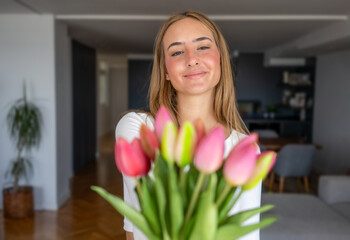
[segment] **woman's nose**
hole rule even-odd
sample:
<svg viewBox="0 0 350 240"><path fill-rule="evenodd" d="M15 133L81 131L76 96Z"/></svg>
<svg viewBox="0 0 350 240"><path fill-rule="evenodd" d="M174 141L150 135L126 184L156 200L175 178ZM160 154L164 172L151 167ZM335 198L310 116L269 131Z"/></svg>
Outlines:
<svg viewBox="0 0 350 240"><path fill-rule="evenodd" d="M195 53L191 51L188 51L187 54L187 65L190 67L195 66L199 64L199 60Z"/></svg>

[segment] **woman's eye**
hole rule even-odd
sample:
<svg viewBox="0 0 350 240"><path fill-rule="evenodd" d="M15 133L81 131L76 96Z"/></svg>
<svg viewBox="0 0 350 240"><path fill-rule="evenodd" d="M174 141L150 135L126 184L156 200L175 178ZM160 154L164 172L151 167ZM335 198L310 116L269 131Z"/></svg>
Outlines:
<svg viewBox="0 0 350 240"><path fill-rule="evenodd" d="M207 46L203 46L198 48L200 49L198 50L205 50L211 48Z"/></svg>
<svg viewBox="0 0 350 240"><path fill-rule="evenodd" d="M172 54L171 55L171 56L175 56L179 55L183 53L183 51L177 51Z"/></svg>

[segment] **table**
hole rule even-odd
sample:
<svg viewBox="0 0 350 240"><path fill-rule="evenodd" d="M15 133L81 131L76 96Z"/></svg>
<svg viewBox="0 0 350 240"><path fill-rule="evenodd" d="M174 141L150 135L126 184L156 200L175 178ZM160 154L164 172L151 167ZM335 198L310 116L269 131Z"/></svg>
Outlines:
<svg viewBox="0 0 350 240"><path fill-rule="evenodd" d="M267 150L276 151L276 152L280 150L283 147L288 144L314 144L317 150L321 150L323 148L320 145L311 143L310 141L306 141L302 139L297 138L279 137L277 138L260 138L259 140L259 144L265 146Z"/></svg>

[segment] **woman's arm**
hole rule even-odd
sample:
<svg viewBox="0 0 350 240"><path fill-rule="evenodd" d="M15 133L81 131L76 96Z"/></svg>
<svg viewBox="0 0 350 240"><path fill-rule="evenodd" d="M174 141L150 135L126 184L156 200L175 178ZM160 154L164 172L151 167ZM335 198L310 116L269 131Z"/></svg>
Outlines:
<svg viewBox="0 0 350 240"><path fill-rule="evenodd" d="M126 240L134 240L133 233L131 232L126 232Z"/></svg>

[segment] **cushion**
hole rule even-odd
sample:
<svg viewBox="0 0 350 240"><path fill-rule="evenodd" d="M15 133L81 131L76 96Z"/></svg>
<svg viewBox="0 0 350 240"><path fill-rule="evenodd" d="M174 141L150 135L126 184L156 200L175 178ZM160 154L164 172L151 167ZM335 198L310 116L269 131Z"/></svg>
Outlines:
<svg viewBox="0 0 350 240"><path fill-rule="evenodd" d="M261 230L261 240L328 240L330 239L345 240L350 240L350 222L331 208L318 198L312 195L306 194L272 194L266 193L262 195L262 204L274 204L275 208L261 216L275 216L278 218L277 222L266 228Z"/></svg>
<svg viewBox="0 0 350 240"><path fill-rule="evenodd" d="M333 209L338 212L338 213L346 218L350 221L350 202L348 203L338 203L330 205L332 208Z"/></svg>
<svg viewBox="0 0 350 240"><path fill-rule="evenodd" d="M327 203L330 204L345 202L350 202L350 178L349 176L345 176L339 175L340 176L333 175L335 176L329 175L324 175L319 178L318 194L321 199Z"/></svg>

